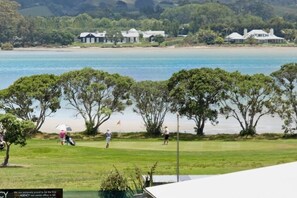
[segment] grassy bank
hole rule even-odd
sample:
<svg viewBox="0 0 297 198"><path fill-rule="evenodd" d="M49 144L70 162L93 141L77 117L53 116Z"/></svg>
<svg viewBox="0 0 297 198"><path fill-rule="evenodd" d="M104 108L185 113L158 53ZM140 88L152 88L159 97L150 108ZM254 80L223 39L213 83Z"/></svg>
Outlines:
<svg viewBox="0 0 297 198"><path fill-rule="evenodd" d="M158 164L155 174L159 175L164 174L174 175L176 172L176 143L172 138L168 145L162 145L162 137L138 138L133 137L127 138L128 135L114 136L109 149L105 149L105 143L103 137L99 136L95 138L86 139L77 137L77 146L61 146L54 135L47 137L41 137L30 139L26 147L12 146L10 162L11 168L0 168L0 188L62 188L66 191L95 191L99 189L100 182L109 171L113 170L113 166L116 166L119 171L129 177L133 175L135 166L141 168L144 175L156 161ZM297 140L293 139L276 139L272 140L262 139L244 139L235 141L231 140L200 140L198 139L190 141L182 137L180 143L180 174L219 174L294 161L297 161ZM0 156L3 160L4 152L0 152Z"/></svg>

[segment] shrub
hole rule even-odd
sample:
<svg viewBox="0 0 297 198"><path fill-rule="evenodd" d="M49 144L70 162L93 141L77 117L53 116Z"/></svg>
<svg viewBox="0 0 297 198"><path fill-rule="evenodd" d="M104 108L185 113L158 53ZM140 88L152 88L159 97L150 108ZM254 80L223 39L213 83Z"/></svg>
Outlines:
<svg viewBox="0 0 297 198"><path fill-rule="evenodd" d="M123 198L134 197L134 195L143 193L144 188L149 187L153 185L153 175L155 172L157 165L158 162L155 162L154 164L147 173L147 174L144 179L143 175L142 177L142 172L140 168L136 167L135 168L135 175L130 177L130 183L134 183L132 187L130 187L128 183L129 183L127 179L114 167L114 170L109 173L106 178L102 180L101 186L99 191L98 193L99 197L106 198Z"/></svg>
<svg viewBox="0 0 297 198"><path fill-rule="evenodd" d="M13 50L13 45L10 43L3 43L1 46L1 50Z"/></svg>
<svg viewBox="0 0 297 198"><path fill-rule="evenodd" d="M101 184L101 187L98 193L99 197L106 198L124 198L128 197L125 192L129 190L128 180L114 167L114 170L109 173L105 179L104 178Z"/></svg>

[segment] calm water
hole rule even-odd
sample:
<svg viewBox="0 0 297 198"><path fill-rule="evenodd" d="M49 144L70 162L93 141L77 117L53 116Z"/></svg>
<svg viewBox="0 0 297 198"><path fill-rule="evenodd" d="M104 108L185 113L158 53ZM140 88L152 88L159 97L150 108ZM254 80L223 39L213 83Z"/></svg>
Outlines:
<svg viewBox="0 0 297 198"><path fill-rule="evenodd" d="M0 89L6 88L20 77L34 74L51 73L58 75L68 71L89 67L106 71L112 73L117 73L131 77L138 81L143 80L164 80L169 78L173 73L183 69L199 68L202 67L221 68L227 71L239 71L246 74L261 73L268 74L279 69L281 65L292 62L297 62L297 48L206 48L202 49L196 48L158 49L142 49L135 48L131 49L74 49L31 51L18 50L10 51L0 51ZM114 123L116 119L123 120L131 113L126 112L124 118L119 115L114 116ZM64 110L64 113L57 113L56 117L61 117L66 115ZM142 125L140 120L133 126L136 128ZM167 122L173 122L174 116L170 115ZM191 130L187 128L186 131Z"/></svg>
<svg viewBox="0 0 297 198"><path fill-rule="evenodd" d="M297 48L275 48L271 49L267 48L216 48L212 49L111 49L87 50L35 51L0 51L0 88L6 87L21 76L45 73L61 74L68 71L78 69L85 67L91 67L113 73L118 73L132 77L136 80L164 80L169 78L173 73L183 69L206 67L214 68L219 67L228 71L233 71L238 70L243 73L262 73L269 74L274 71L279 69L282 64L293 62L297 62Z"/></svg>

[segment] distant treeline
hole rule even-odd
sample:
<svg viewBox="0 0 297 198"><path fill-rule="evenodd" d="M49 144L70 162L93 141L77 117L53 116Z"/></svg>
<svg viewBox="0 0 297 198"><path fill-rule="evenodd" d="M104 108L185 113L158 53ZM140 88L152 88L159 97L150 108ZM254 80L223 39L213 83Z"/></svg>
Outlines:
<svg viewBox="0 0 297 198"><path fill-rule="evenodd" d="M100 16L85 14L80 14L76 16L46 17L25 17L19 14L18 10L19 6L15 1L0 0L0 43L10 43L15 47L25 47L45 45L67 45L72 44L81 32L107 31L112 33L133 28L139 29L144 31L149 30L164 30L168 36L169 40L180 35L189 35L186 39L182 40L183 44L192 45L199 43L215 44L224 42L224 37L233 32L243 33L244 27L249 30L256 29L268 30L273 27L275 35L283 37L288 41L297 42L297 13L288 14L281 17L276 15L273 11L273 7L265 3L250 1L239 1L233 4L210 3L196 4L189 4L185 2L183 6L174 6L163 9L157 17L143 17L137 18ZM212 43L208 41L212 39Z"/></svg>
<svg viewBox="0 0 297 198"><path fill-rule="evenodd" d="M103 17L115 19L127 18L131 19L150 18L160 18L160 16L166 9L175 8L189 4L208 3L220 3L225 5L237 12L241 12L250 13L261 17L268 14L273 15L277 14L282 16L294 13L294 8L296 9L296 0L264 0L260 1L256 0L128 0L108 0L110 1L100 0L85 1L77 0L16 0L21 6L21 14L33 16L75 16L81 14L86 13L96 18L101 18ZM264 9L265 13L261 13ZM43 10L43 12L38 11Z"/></svg>

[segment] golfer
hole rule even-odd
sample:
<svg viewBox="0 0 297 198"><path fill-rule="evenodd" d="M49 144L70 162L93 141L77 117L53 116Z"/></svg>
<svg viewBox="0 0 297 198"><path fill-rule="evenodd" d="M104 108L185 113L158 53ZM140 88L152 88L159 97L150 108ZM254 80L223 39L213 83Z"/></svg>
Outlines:
<svg viewBox="0 0 297 198"><path fill-rule="evenodd" d="M112 133L111 132L108 128L105 134L106 138L106 148L109 148L109 146L111 138Z"/></svg>
<svg viewBox="0 0 297 198"><path fill-rule="evenodd" d="M61 145L64 145L65 140L66 132L65 130L60 130L59 136Z"/></svg>
<svg viewBox="0 0 297 198"><path fill-rule="evenodd" d="M162 144L166 145L164 144L168 144L169 138L169 133L170 133L168 128L169 127L165 126L164 133L164 143Z"/></svg>

